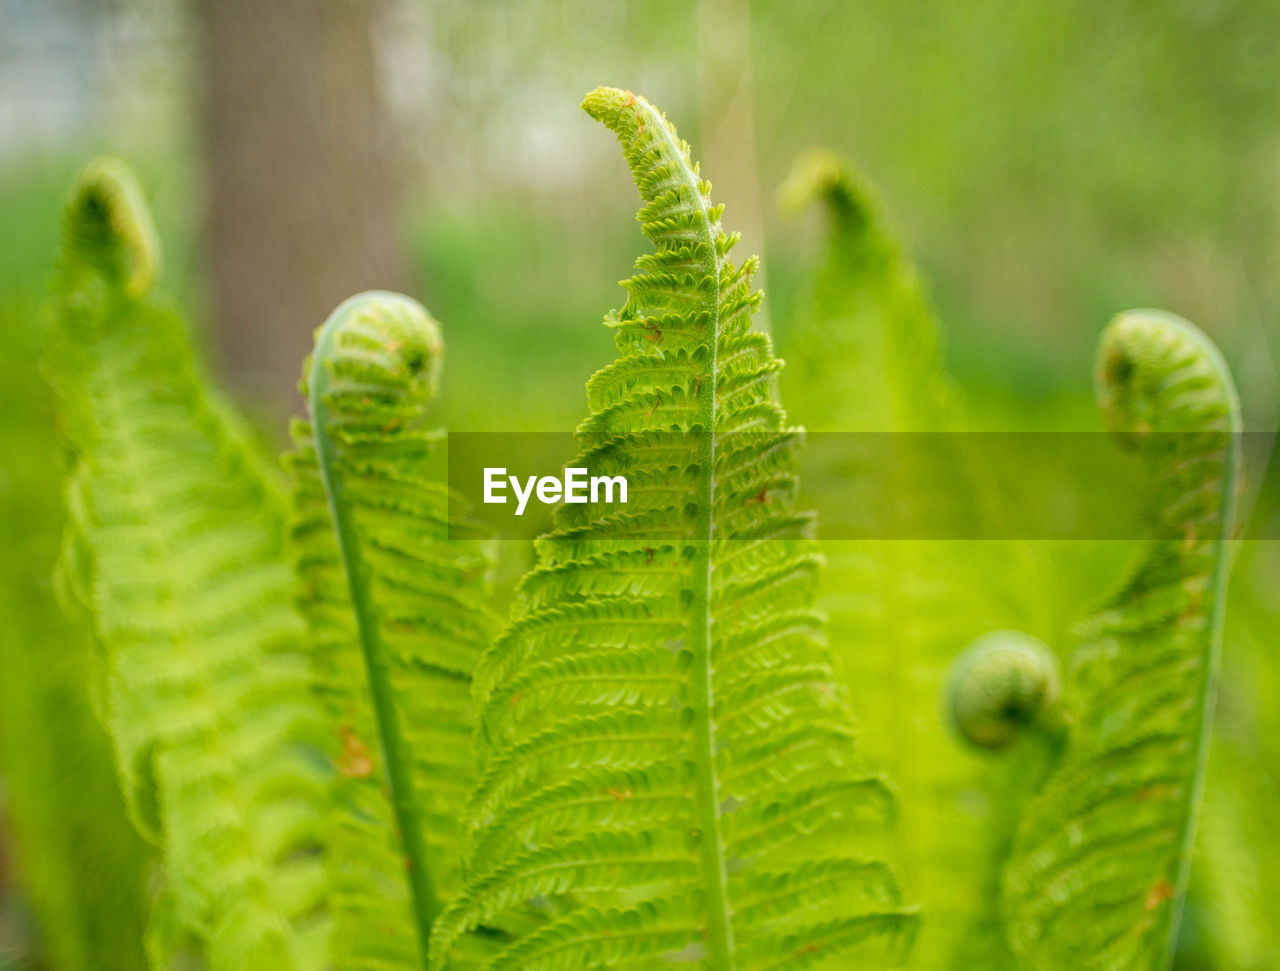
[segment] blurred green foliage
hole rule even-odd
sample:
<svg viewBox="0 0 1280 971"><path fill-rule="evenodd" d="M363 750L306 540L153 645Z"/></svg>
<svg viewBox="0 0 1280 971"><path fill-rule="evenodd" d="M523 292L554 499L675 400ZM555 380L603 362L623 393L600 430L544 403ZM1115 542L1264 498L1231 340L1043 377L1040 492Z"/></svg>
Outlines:
<svg viewBox="0 0 1280 971"><path fill-rule="evenodd" d="M12 853L13 873L0 868L0 968L11 950L20 968L37 954L56 969L143 968L142 937L149 854L127 818L113 769L114 755L93 711L85 668L93 662L88 635L66 620L52 592L52 570L61 532L60 468L55 450L49 394L36 369L40 343L43 293L57 236L62 187L26 179L0 187L0 208L12 216L24 245L5 250L0 260L0 327L7 349L0 362L0 527L0 638L0 822ZM6 905L6 898L24 897L20 909Z"/></svg>
<svg viewBox="0 0 1280 971"><path fill-rule="evenodd" d="M720 10L751 16L748 52L760 184L715 183L730 226L738 208L763 202L766 299L783 356L804 322L802 311L818 256L819 216L783 217L772 199L800 149L818 142L849 156L869 177L927 276L946 335L942 352L978 428L1099 429L1088 372L1096 333L1111 313L1129 306L1164 306L1199 322L1223 349L1240 383L1248 428L1275 428L1280 315L1280 3L1275 0L1072 0L1062 3L865 0L712 0L606 5L577 0L441 4L436 11L447 139L431 137L440 172L424 162L404 224L421 297L444 325L449 343L441 410L453 430L566 430L583 411L582 383L610 351L610 335L597 324L642 245L619 163L606 152L528 140L522 157L492 153L497 117L541 119L553 134L587 138L590 123L576 109L581 92L601 82L633 87L666 106L696 148L718 119L704 99L699 22ZM75 939L42 946L37 917L123 949L143 917L125 906L103 927L64 892L115 871L141 889L146 855L129 830L101 755L107 747L74 676L89 655L81 637L62 621L49 584L59 525L54 427L35 371L63 191L76 167L95 150L137 146L137 132L90 132L83 145L0 169L0 332L0 540L0 711L3 810L10 835L48 850L49 863L0 853L0 967L41 952L52 967L79 967ZM1280 562L1275 543L1249 543L1240 550L1229 610L1223 686L1209 785L1210 805L1178 965L1185 970L1274 968L1280 834L1273 807L1280 791L1280 665L1276 648ZM199 319L197 158L183 129L156 137L141 164L171 257L163 281ZM1052 642L1117 574L1127 543L1049 543L1047 567L1055 594L1035 628ZM51 822L15 795L22 789L79 805L84 812ZM46 887L16 881L29 866L54 875ZM38 757L43 745L79 754L70 762ZM511 551L503 575L519 575L524 552ZM264 434L278 443L284 427L269 423Z"/></svg>

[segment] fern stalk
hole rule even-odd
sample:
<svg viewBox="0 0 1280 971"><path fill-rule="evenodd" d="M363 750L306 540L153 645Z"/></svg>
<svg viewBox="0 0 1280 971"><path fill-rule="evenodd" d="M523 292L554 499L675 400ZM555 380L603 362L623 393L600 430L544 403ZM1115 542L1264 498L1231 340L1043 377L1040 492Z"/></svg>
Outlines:
<svg viewBox="0 0 1280 971"><path fill-rule="evenodd" d="M1209 629L1204 645L1205 667L1195 708L1197 720L1192 736L1196 757L1192 784L1187 788L1182 812L1184 821L1177 874L1165 950L1155 967L1170 967L1174 959L1193 861L1208 769L1214 709L1222 664L1222 644L1227 602L1227 587L1232 557L1231 543L1236 519L1239 454L1238 436L1242 429L1240 406L1230 371L1217 348L1202 332L1178 318L1154 314L1155 328L1168 327L1195 347L1200 366L1208 368L1221 384L1217 389L1222 409L1211 421L1224 421L1228 439L1224 444L1216 434L1211 436L1222 450L1220 477L1217 482L1219 505L1216 529L1210 539L1213 564L1210 576L1209 596L1212 605L1208 618ZM1117 331L1123 330L1127 318L1121 318L1115 325ZM1138 328L1139 318L1128 318Z"/></svg>
<svg viewBox="0 0 1280 971"><path fill-rule="evenodd" d="M716 475L699 476L694 498L698 510L693 525L692 599L690 624L693 684L690 702L694 715L694 740L699 754L697 791L699 827L704 836L701 842L702 865L708 888L709 933L707 939L708 955L714 967L731 967L733 951L733 937L728 907L722 836L720 830L720 785L715 771L716 751L712 665L712 549ZM705 433L696 437L695 462L702 469L716 469L716 408L717 343L712 340L705 370L696 384L697 422ZM609 125L622 140L627 153L634 151L633 129L641 131L648 127L658 132L668 156L674 159L687 185L697 185L698 179L666 120L642 99L636 99L638 121ZM721 268L716 245L717 231L709 216L706 197L699 191L690 194L695 201L703 274L715 284L705 303L715 334L720 332Z"/></svg>

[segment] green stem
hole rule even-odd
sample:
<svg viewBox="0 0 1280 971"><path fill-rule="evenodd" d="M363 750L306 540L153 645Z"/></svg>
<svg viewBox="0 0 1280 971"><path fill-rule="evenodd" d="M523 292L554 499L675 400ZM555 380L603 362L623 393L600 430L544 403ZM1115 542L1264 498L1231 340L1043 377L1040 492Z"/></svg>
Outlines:
<svg viewBox="0 0 1280 971"><path fill-rule="evenodd" d="M1231 373L1216 346L1197 332L1189 332L1191 337L1210 360L1223 379L1230 417L1222 479L1222 499L1211 580L1212 605L1210 614L1209 641L1205 675L1198 700L1198 721L1196 733L1197 759L1194 777L1187 796L1187 810L1169 932L1162 958L1156 967L1171 968L1174 960L1193 859L1207 774L1210 740L1221 660L1227 584L1231 563L1231 542L1236 510L1236 483L1238 460L1238 437L1243 427Z"/></svg>
<svg viewBox="0 0 1280 971"><path fill-rule="evenodd" d="M336 335L356 308L346 306L329 318L318 339L313 360L309 396L318 465L334 527L360 640L390 799L401 838L422 960L426 967L432 924L443 907L430 878L427 847L416 813L417 801L411 770L411 759L391 681L391 662L372 597L369 568L361 556L359 539L340 475L336 471L336 447L329 432L330 417L326 401L330 378L329 367Z"/></svg>
<svg viewBox="0 0 1280 971"><path fill-rule="evenodd" d="M694 658L691 668L694 745L698 772L695 808L702 865L706 883L709 925L706 942L708 967L728 971L733 967L734 946L727 891L727 878L720 827L720 797L716 766L713 669L712 564L711 547L714 536L716 390L721 271L714 229L697 178L661 116L646 102L642 102L649 126L666 142L670 155L681 166L686 183L699 209L701 228L709 256L708 271L716 281L709 362L697 390L698 419L703 429L696 443L697 464L702 472L696 490L695 553L692 563L692 604L688 645Z"/></svg>

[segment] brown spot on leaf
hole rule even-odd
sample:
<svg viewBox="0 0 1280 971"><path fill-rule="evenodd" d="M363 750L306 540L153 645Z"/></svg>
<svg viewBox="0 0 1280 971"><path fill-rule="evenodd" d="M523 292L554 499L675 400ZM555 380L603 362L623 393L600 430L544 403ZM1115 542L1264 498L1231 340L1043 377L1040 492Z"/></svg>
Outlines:
<svg viewBox="0 0 1280 971"><path fill-rule="evenodd" d="M373 761L371 753L349 727L344 726L341 730L342 749L337 762L337 768L342 777L363 779L371 777L373 770Z"/></svg>
<svg viewBox="0 0 1280 971"><path fill-rule="evenodd" d="M1175 888L1168 880L1162 877L1149 891L1145 903L1146 911L1153 911L1162 904L1172 899L1175 893Z"/></svg>

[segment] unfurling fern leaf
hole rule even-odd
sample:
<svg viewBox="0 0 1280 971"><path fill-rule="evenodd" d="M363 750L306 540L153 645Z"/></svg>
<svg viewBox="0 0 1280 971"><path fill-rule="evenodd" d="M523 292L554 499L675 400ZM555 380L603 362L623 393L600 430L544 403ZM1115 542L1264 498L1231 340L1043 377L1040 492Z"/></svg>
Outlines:
<svg viewBox="0 0 1280 971"><path fill-rule="evenodd" d="M485 603L490 562L480 540L459 538L467 524L449 522L449 490L423 471L441 433L421 427L423 411L434 392L443 348L439 328L420 305L394 293L366 293L342 303L321 330L305 384L312 421L294 423L295 531L302 605L310 626L320 690L334 731L334 755L338 777L328 836L335 922L335 950L339 969L422 967L431 921L458 887L459 816L474 780L470 704L471 674L494 625Z"/></svg>
<svg viewBox="0 0 1280 971"><path fill-rule="evenodd" d="M670 961L721 971L892 961L910 940L916 921L885 865L814 850L812 842L886 809L889 799L884 781L859 770L850 744L847 709L834 690L821 617L812 610L817 559L801 533L808 518L794 509L796 431L771 397L777 367L767 336L749 329L760 296L749 286L755 260L736 267L728 257L734 243L675 130L653 106L629 92L598 88L583 107L618 136L644 202L639 221L657 251L639 258L623 309L608 318L622 356L588 383L591 416L580 426L581 466L630 480L626 506L565 505L557 512L556 529L538 540L539 565L524 578L512 622L482 661L476 678L482 774L467 815L468 884L436 924L432 961L437 969L465 930L528 901L542 905L550 921L494 958L492 969L652 968Z"/></svg>
<svg viewBox="0 0 1280 971"><path fill-rule="evenodd" d="M302 628L291 602L283 494L231 411L206 392L181 322L146 299L155 273L156 243L136 182L120 162L102 159L87 168L75 186L66 214L57 322L48 353L48 372L57 392L72 465L66 491L69 521L62 570L63 588L88 611L101 652L100 708L114 741L127 800L139 826L162 846L172 911L185 934L199 941L207 968L239 971L247 967L318 968L326 963L323 875L317 849L321 776L307 750L320 726L299 644ZM176 938L172 928L159 926L152 943Z"/></svg>
<svg viewBox="0 0 1280 971"><path fill-rule="evenodd" d="M1204 778L1224 608L1235 495L1239 409L1230 374L1216 349L1195 327L1176 317L1152 311L1134 311L1115 318L1102 337L1098 360L1098 394L1104 414L1124 446L1143 455L1156 482L1151 508L1154 530L1127 579L1083 627L1066 686L1066 714L1071 727L1059 762L1026 810L1004 878L1010 941L1031 969L1124 969L1160 971L1170 965L1191 861Z"/></svg>

